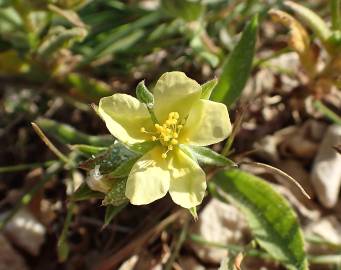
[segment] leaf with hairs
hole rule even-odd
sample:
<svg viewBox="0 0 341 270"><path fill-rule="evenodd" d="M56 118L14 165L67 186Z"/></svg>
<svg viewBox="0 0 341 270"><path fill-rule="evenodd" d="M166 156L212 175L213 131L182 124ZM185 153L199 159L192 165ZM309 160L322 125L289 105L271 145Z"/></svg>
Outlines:
<svg viewBox="0 0 341 270"><path fill-rule="evenodd" d="M260 178L237 169L232 169L227 171L222 171L214 176L214 182L218 188L219 198L225 198L232 203L239 207L244 214L254 236L261 247L265 250L274 258L278 260L290 270L308 270L306 255L304 249L304 242L302 232L300 228L296 214L283 197L273 190L270 185Z"/></svg>

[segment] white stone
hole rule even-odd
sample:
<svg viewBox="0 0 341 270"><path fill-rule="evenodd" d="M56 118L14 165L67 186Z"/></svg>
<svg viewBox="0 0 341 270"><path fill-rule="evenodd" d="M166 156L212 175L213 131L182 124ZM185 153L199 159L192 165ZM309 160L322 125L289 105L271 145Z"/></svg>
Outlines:
<svg viewBox="0 0 341 270"><path fill-rule="evenodd" d="M46 230L44 226L26 209L22 209L16 214L4 228L4 232L9 239L16 245L24 249L31 254L35 256L39 255L39 250L45 239L45 234Z"/></svg>
<svg viewBox="0 0 341 270"><path fill-rule="evenodd" d="M311 174L311 180L317 195L322 205L328 208L331 208L335 206L338 200L341 182L341 155L337 153L333 147L334 146L341 143L341 126L333 125L328 128L320 145L317 155L316 155Z"/></svg>
<svg viewBox="0 0 341 270"><path fill-rule="evenodd" d="M243 244L246 240L245 238L249 235L249 231L247 225L243 216L238 209L231 205L221 202L214 198L204 207L199 216L199 220L191 229L193 233L198 234L206 240L212 242L223 244ZM199 258L205 262L214 263L219 264L223 258L227 256L227 251L224 249L214 248L207 245L201 245L191 242L191 246Z"/></svg>
<svg viewBox="0 0 341 270"><path fill-rule="evenodd" d="M321 237L329 242L334 244L336 245L340 245L341 243L341 225L340 223L335 216L327 216L329 217L325 217L317 222L315 222L311 224L307 227L305 231L307 235L317 235Z"/></svg>

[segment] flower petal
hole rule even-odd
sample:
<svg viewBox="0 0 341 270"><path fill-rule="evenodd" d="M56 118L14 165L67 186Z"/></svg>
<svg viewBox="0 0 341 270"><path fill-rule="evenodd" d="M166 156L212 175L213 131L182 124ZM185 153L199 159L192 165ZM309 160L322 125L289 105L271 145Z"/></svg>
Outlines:
<svg viewBox="0 0 341 270"><path fill-rule="evenodd" d="M126 188L126 196L130 201L133 205L139 205L148 204L154 201L163 197L168 192L170 183L170 174L168 168L167 161L161 158L163 150L159 145L147 153L135 163L128 177Z"/></svg>
<svg viewBox="0 0 341 270"><path fill-rule="evenodd" d="M184 118L187 117L193 103L197 102L200 98L201 94L201 86L195 81L187 77L184 72L168 72L163 74L157 82L153 90L155 102L154 108L156 116L162 124L167 118L170 112L177 112L180 114L180 118Z"/></svg>
<svg viewBox="0 0 341 270"><path fill-rule="evenodd" d="M214 144L223 140L227 138L231 132L232 128L227 109L224 104L207 100L201 100L193 105L192 109L184 127L182 131L180 140L183 143L200 146L204 146Z"/></svg>
<svg viewBox="0 0 341 270"><path fill-rule="evenodd" d="M152 126L152 122L146 106L133 97L125 94L115 94L108 97L101 98L99 105L98 113L105 122L107 127L111 134L124 143L128 143L132 144L145 141L148 136L140 131L141 127L145 127L147 129Z"/></svg>
<svg viewBox="0 0 341 270"><path fill-rule="evenodd" d="M206 177L204 172L195 161L194 161L183 152L177 148L172 155L173 157L170 165L171 175L171 179L169 192L171 196L173 201L177 204L185 208L191 208L200 204L202 201L205 194L206 186Z"/></svg>

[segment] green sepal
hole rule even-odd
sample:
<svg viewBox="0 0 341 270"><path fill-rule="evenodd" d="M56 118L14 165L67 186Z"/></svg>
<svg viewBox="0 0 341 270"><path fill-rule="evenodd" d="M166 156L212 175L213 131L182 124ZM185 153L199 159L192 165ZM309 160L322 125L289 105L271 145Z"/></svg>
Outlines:
<svg viewBox="0 0 341 270"><path fill-rule="evenodd" d="M152 108L154 104L154 97L153 95L148 89L145 85L144 80L137 85L136 90L136 95L138 100L143 103L147 105L148 108Z"/></svg>
<svg viewBox="0 0 341 270"><path fill-rule="evenodd" d="M201 86L202 90L201 95L201 99L209 99L214 88L217 85L218 79L216 78L213 79L208 81L202 85Z"/></svg>
<svg viewBox="0 0 341 270"><path fill-rule="evenodd" d="M113 181L111 190L105 195L105 197L102 202L102 205L110 205L117 206L122 205L122 204L127 202L128 200L125 195L126 185L127 178L118 178Z"/></svg>

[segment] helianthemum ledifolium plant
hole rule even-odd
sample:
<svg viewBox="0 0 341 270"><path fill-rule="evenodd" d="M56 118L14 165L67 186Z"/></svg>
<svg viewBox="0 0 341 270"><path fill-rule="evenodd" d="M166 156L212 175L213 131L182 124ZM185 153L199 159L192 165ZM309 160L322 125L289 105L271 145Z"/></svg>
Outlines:
<svg viewBox="0 0 341 270"><path fill-rule="evenodd" d="M150 142L152 146L133 166L127 179L125 194L131 203L137 205L148 204L165 196L168 191L172 199L175 203L185 208L193 208L202 202L206 188L206 178L205 174L196 161L186 149L186 145L205 146L217 143L227 138L231 131L231 125L227 109L224 104L202 99L202 87L195 81L189 78L183 72L169 72L162 75L155 85L153 92L148 103L144 103L129 95L123 94L115 94L111 96L102 98L99 103L98 112L111 134L124 144L132 145L137 143Z"/></svg>

